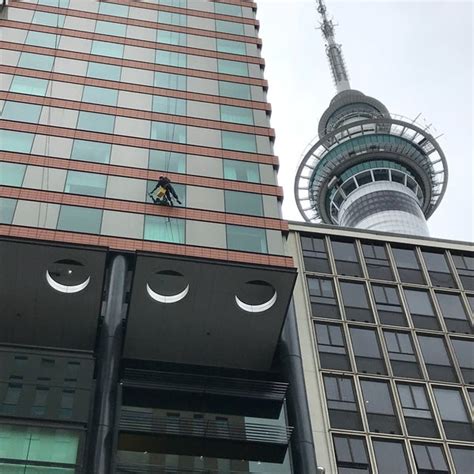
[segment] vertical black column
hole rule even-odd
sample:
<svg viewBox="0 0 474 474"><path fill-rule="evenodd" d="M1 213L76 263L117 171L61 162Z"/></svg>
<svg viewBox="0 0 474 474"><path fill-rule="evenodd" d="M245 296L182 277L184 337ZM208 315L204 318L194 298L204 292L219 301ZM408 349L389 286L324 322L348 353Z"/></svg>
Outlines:
<svg viewBox="0 0 474 474"><path fill-rule="evenodd" d="M113 447L113 439L117 397L119 371L123 336L122 321L124 314L124 302L127 267L125 257L117 254L112 260L108 284L105 314L100 334L97 355L97 380L94 415L92 425L95 429L94 441L92 445L91 464L90 474L109 474Z"/></svg>
<svg viewBox="0 0 474 474"><path fill-rule="evenodd" d="M287 402L287 408L290 421L294 428L291 441L292 456L295 472L299 474L314 474L318 472L308 404L305 385L302 361L297 328L296 318L293 301L291 301L288 310L286 321L282 332L281 341L281 351L280 353L283 369L289 383Z"/></svg>

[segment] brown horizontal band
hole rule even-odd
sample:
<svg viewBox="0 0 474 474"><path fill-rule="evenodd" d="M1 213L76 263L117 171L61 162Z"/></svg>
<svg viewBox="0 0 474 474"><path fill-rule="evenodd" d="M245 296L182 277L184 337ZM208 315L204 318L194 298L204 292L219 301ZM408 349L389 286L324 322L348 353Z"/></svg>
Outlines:
<svg viewBox="0 0 474 474"><path fill-rule="evenodd" d="M270 128L252 126L214 120L204 119L145 111L133 109L97 104L47 97L0 91L0 100L6 100L43 106L54 107L72 110L104 114L149 121L155 121L186 126L191 126L226 131L243 133L274 138L275 134L274 130Z"/></svg>
<svg viewBox="0 0 474 474"><path fill-rule="evenodd" d="M128 67L136 69L141 69L159 72L163 72L194 77L239 83L251 85L260 86L266 89L269 83L263 79L254 78L243 76L236 76L232 75L178 67L161 65L140 61L135 61L76 52L10 42L4 39L0 46L4 49L12 50L18 52L26 52L56 57L101 63L109 65L114 65L122 67Z"/></svg>
<svg viewBox="0 0 474 474"><path fill-rule="evenodd" d="M102 41L116 44L125 45L148 49L166 51L189 55L243 62L253 64L264 66L265 62L262 58L243 55L239 55L183 46L140 40L105 34L60 28L60 35L89 40L94 41ZM51 34L59 34L56 27L10 20L2 20L2 26L12 28Z"/></svg>
<svg viewBox="0 0 474 474"><path fill-rule="evenodd" d="M271 104L264 102L260 102L251 100L237 99L220 96L156 87L94 78L40 70L36 70L6 65L0 65L0 73L25 76L48 80L58 81L72 84L87 85L137 93L141 93L151 95L157 95L195 101L248 108L259 110L271 111Z"/></svg>
<svg viewBox="0 0 474 474"><path fill-rule="evenodd" d="M125 251L140 251L179 255L240 263L271 266L275 267L294 268L292 257L253 253L239 251L192 246L183 244L177 244L131 239L90 234L86 234L64 231L0 224L0 235L9 237L87 245L98 246Z"/></svg>
<svg viewBox="0 0 474 474"><path fill-rule="evenodd" d="M8 130L67 138L95 141L106 143L143 148L153 149L187 154L205 156L212 158L220 158L266 164L272 165L278 168L279 164L278 156L227 150L220 148L215 148L192 145L186 145L177 143L132 137L96 132L83 131L74 129L6 120L0 119L0 128Z"/></svg>
<svg viewBox="0 0 474 474"><path fill-rule="evenodd" d="M96 20L100 18L111 22L137 26L156 28L156 23L149 21L103 14L50 6L25 3L14 0L9 3L18 8L51 13L55 13L87 19ZM171 31L191 34L199 36L203 36L240 41L256 44L261 44L261 40L256 37L207 30L196 28L160 23L160 29ZM188 9L184 9L163 5L155 5L147 4L152 6L154 10L158 10L187 15L189 12L193 12L192 16L235 22L252 25L259 29L259 21L241 17L237 18L232 16L215 14ZM146 5L137 2L132 6L146 9ZM121 3L129 6L129 3Z"/></svg>
<svg viewBox="0 0 474 474"><path fill-rule="evenodd" d="M2 161L26 165L41 166L51 168L95 173L114 176L157 181L163 171L100 163L95 163L70 159L28 154L9 152L2 152ZM174 183L208 188L246 192L264 195L274 196L279 198L283 197L283 187L261 184L236 181L207 177L169 172L167 170L166 174Z"/></svg>
<svg viewBox="0 0 474 474"><path fill-rule="evenodd" d="M194 209L185 207L177 207L161 206L150 203L127 201L103 197L98 197L32 189L27 188L0 186L0 197L47 203L52 204L85 207L97 209L163 217L214 223L236 225L279 231L288 231L288 223L280 219L233 214L215 211Z"/></svg>

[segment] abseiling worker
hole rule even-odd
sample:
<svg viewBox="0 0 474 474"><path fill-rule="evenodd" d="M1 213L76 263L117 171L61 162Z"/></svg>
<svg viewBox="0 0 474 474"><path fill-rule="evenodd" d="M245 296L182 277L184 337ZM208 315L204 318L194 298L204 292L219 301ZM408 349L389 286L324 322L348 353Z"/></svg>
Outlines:
<svg viewBox="0 0 474 474"><path fill-rule="evenodd" d="M160 176L155 187L149 194L155 204L165 204L173 206L172 197L176 200L178 204L182 204L170 181L168 177L164 176Z"/></svg>

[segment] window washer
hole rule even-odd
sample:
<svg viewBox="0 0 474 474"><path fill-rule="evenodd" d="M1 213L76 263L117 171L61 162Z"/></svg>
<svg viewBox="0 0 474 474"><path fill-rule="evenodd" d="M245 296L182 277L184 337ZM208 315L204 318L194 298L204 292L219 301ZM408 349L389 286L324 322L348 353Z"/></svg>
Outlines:
<svg viewBox="0 0 474 474"><path fill-rule="evenodd" d="M151 198L155 204L163 204L173 206L172 196L176 200L178 204L182 204L169 179L164 176L160 176L158 181L155 187L149 194Z"/></svg>

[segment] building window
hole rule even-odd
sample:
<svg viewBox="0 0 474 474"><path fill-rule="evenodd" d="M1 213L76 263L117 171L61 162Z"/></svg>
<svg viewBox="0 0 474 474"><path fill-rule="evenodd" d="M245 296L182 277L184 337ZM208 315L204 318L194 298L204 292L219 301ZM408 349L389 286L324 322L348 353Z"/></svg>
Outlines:
<svg viewBox="0 0 474 474"><path fill-rule="evenodd" d="M186 54L169 51L160 50L156 50L155 59L156 64L158 64L176 67L180 67L185 68L187 64L187 58Z"/></svg>
<svg viewBox="0 0 474 474"><path fill-rule="evenodd" d="M100 21L100 20L96 22L95 31L96 33L109 35L121 37L126 37L126 32L127 26L119 23L106 21Z"/></svg>
<svg viewBox="0 0 474 474"><path fill-rule="evenodd" d="M105 195L107 180L107 176L105 175L74 171L68 171L64 191L67 193L77 194L100 197L104 197Z"/></svg>
<svg viewBox="0 0 474 474"><path fill-rule="evenodd" d="M45 415L46 411L49 392L49 387L36 386L35 396L31 410L31 414L34 416L41 416Z"/></svg>
<svg viewBox="0 0 474 474"><path fill-rule="evenodd" d="M172 31L162 30L158 30L156 39L158 43L170 44L174 45L185 46L187 45L187 34Z"/></svg>
<svg viewBox="0 0 474 474"><path fill-rule="evenodd" d="M350 334L358 371L358 372L378 374L387 374L386 369L375 329L364 329L357 327L350 327Z"/></svg>
<svg viewBox="0 0 474 474"><path fill-rule="evenodd" d="M89 62L88 67L87 73L87 77L109 80L114 81L120 81L121 73L121 67L119 66L105 64L103 63Z"/></svg>
<svg viewBox="0 0 474 474"><path fill-rule="evenodd" d="M79 113L77 129L87 130L95 132L106 133L112 134L114 129L115 120L115 116L89 112L81 111Z"/></svg>
<svg viewBox="0 0 474 474"><path fill-rule="evenodd" d="M4 105L3 110L1 116L2 119L10 120L22 122L34 123L38 123L42 107L39 105L18 102L6 101Z"/></svg>
<svg viewBox="0 0 474 474"><path fill-rule="evenodd" d="M178 143L186 143L186 126L173 123L157 122L151 122L151 140L157 140L166 141Z"/></svg>
<svg viewBox="0 0 474 474"><path fill-rule="evenodd" d="M394 281L394 276L390 266L390 264L385 246L382 244L375 244L363 243L362 246L363 253L370 278Z"/></svg>
<svg viewBox="0 0 474 474"><path fill-rule="evenodd" d="M423 250L422 253L433 286L437 286L453 288L457 286L452 276L449 268L444 254L430 252Z"/></svg>
<svg viewBox="0 0 474 474"><path fill-rule="evenodd" d="M214 9L215 13L220 14L235 16L241 17L242 15L242 8L240 5L236 5L225 3L215 2L214 5Z"/></svg>
<svg viewBox="0 0 474 474"><path fill-rule="evenodd" d="M99 234L100 232L102 217L102 210L100 209L72 206L62 205L59 214L57 229L61 230Z"/></svg>
<svg viewBox="0 0 474 474"><path fill-rule="evenodd" d="M221 121L241 124L254 125L253 111L252 109L246 108L223 105L220 105L220 117Z"/></svg>
<svg viewBox="0 0 474 474"><path fill-rule="evenodd" d="M401 434L400 426L396 415L388 382L382 381L376 381L362 380L361 384L369 426L369 430L373 432L378 432L394 434Z"/></svg>
<svg viewBox="0 0 474 474"><path fill-rule="evenodd" d="M258 216L264 216L263 208L262 195L236 191L232 191L224 190L225 208L226 212L240 214L244 214Z"/></svg>
<svg viewBox="0 0 474 474"><path fill-rule="evenodd" d="M12 223L17 201L16 199L4 198L0 198L0 224L10 224Z"/></svg>
<svg viewBox="0 0 474 474"><path fill-rule="evenodd" d="M187 88L187 76L160 72L155 72L154 79L154 86L168 89L172 89L185 91Z"/></svg>
<svg viewBox="0 0 474 474"><path fill-rule="evenodd" d="M394 376L420 378L421 376L418 362L409 333L393 332L384 330L384 337L389 355L389 356Z"/></svg>
<svg viewBox="0 0 474 474"><path fill-rule="evenodd" d="M80 140L74 140L71 155L71 159L76 160L93 162L98 163L109 163L110 161L111 145L106 143L97 142Z"/></svg>
<svg viewBox="0 0 474 474"><path fill-rule="evenodd" d="M104 56L108 57L121 58L123 57L124 49L124 45L116 43L108 42L93 40L92 43L91 54L96 55Z"/></svg>
<svg viewBox="0 0 474 474"><path fill-rule="evenodd" d="M59 416L62 418L68 419L72 418L74 405L75 391L73 390L63 390L62 393L59 412Z"/></svg>
<svg viewBox="0 0 474 474"><path fill-rule="evenodd" d="M362 430L362 423L358 408L352 378L343 377L324 376L324 383L331 427L339 429Z"/></svg>
<svg viewBox="0 0 474 474"><path fill-rule="evenodd" d="M29 31L25 43L26 45L42 46L48 48L56 48L59 41L60 35L39 32L33 31Z"/></svg>
<svg viewBox="0 0 474 474"><path fill-rule="evenodd" d="M351 370L350 362L348 356L342 328L339 326L320 323L315 324L317 345L321 367L324 369Z"/></svg>
<svg viewBox="0 0 474 474"><path fill-rule="evenodd" d="M22 184L25 175L26 165L19 164L6 162L0 162L0 185L16 187L20 187Z"/></svg>
<svg viewBox="0 0 474 474"><path fill-rule="evenodd" d="M145 218L144 235L144 239L156 241L176 243L185 243L185 221L181 219L177 219L158 216L152 216L146 215Z"/></svg>
<svg viewBox="0 0 474 474"><path fill-rule="evenodd" d="M266 238L266 233L264 229L232 225L226 225L227 244L227 248L231 250L238 250L251 252L266 253L268 252Z"/></svg>
<svg viewBox="0 0 474 474"><path fill-rule="evenodd" d="M406 318L402 308L398 292L396 287L377 285L372 284L372 289L376 304L378 314L381 324L400 326L407 326Z"/></svg>
<svg viewBox="0 0 474 474"><path fill-rule="evenodd" d="M345 311L346 319L354 321L370 322L374 322L373 314L367 296L366 287L364 283L359 283L344 281L340 281L340 286L343 298L343 302Z"/></svg>
<svg viewBox="0 0 474 474"><path fill-rule="evenodd" d="M435 397L442 421L445 433L447 438L468 441L472 441L472 436L473 436L471 423L467 413L463 398L459 389L434 388Z"/></svg>
<svg viewBox="0 0 474 474"><path fill-rule="evenodd" d="M471 333L471 326L468 315L466 313L460 294L446 293L440 293L436 292L436 296L446 325L448 330L451 331L469 334Z"/></svg>
<svg viewBox="0 0 474 474"><path fill-rule="evenodd" d="M407 462L406 454L403 442L397 441L374 440L373 443L378 471L379 473L388 474L409 474L409 468Z"/></svg>
<svg viewBox="0 0 474 474"><path fill-rule="evenodd" d="M97 87L85 85L83 92L82 101L85 102L100 104L112 106L116 106L118 98L118 90L107 88Z"/></svg>
<svg viewBox="0 0 474 474"><path fill-rule="evenodd" d="M301 243L305 268L308 271L326 273L332 273L330 267L324 237L317 237L301 235Z"/></svg>
<svg viewBox="0 0 474 474"><path fill-rule="evenodd" d="M449 474L450 472L444 453L442 446L438 445L426 444L413 443L412 448L414 455L418 474Z"/></svg>
<svg viewBox="0 0 474 474"><path fill-rule="evenodd" d="M392 250L401 281L405 283L411 283L424 284L425 280L420 266L415 249L392 248Z"/></svg>
<svg viewBox="0 0 474 474"><path fill-rule="evenodd" d="M118 16L126 18L128 17L129 7L124 5L120 5L115 3L100 2L99 9L99 14Z"/></svg>
<svg viewBox="0 0 474 474"><path fill-rule="evenodd" d="M424 336L418 334L418 340L420 344L423 357L430 379L451 382L457 382L456 374L448 354L444 338L440 337Z"/></svg>
<svg viewBox="0 0 474 474"><path fill-rule="evenodd" d="M363 438L350 437L346 436L336 435L333 437L337 463L338 473L343 474L357 473L358 474L369 474L371 471L367 452L366 443Z"/></svg>
<svg viewBox="0 0 474 474"><path fill-rule="evenodd" d="M217 38L217 51L227 53L241 55L247 55L246 44L242 42L227 40Z"/></svg>
<svg viewBox="0 0 474 474"><path fill-rule="evenodd" d="M465 384L474 384L474 341L471 339L456 339L452 338L451 341L453 345L455 354L459 364L464 380Z"/></svg>
<svg viewBox="0 0 474 474"><path fill-rule="evenodd" d="M0 130L0 149L6 151L22 153L30 153L33 142L35 136L34 134L18 132L6 130Z"/></svg>
<svg viewBox="0 0 474 474"><path fill-rule="evenodd" d="M160 113L176 115L186 115L187 102L183 99L161 96L153 96L152 111Z"/></svg>
<svg viewBox="0 0 474 474"><path fill-rule="evenodd" d="M474 291L474 256L470 256L463 254L459 254L457 255L453 254L452 257L462 283L465 290Z"/></svg>
<svg viewBox="0 0 474 474"><path fill-rule="evenodd" d="M48 84L48 80L38 79L29 77L21 76L14 76L10 86L10 92L33 95L44 96L46 95Z"/></svg>
<svg viewBox="0 0 474 474"><path fill-rule="evenodd" d="M159 150L150 150L149 157L149 169L177 173L186 173L186 154L165 151Z"/></svg>
<svg viewBox="0 0 474 474"><path fill-rule="evenodd" d="M404 292L408 305L409 310L415 327L423 329L440 329L439 322L435 314L429 293L425 290L413 290L404 288Z"/></svg>
<svg viewBox="0 0 474 474"><path fill-rule="evenodd" d="M337 300L335 296L334 285L332 280L328 279L312 277L308 277L307 279L313 317L319 317L335 319L339 319L341 318Z"/></svg>
<svg viewBox="0 0 474 474"><path fill-rule="evenodd" d="M220 20L216 20L216 31L230 34L243 35L245 34L244 30L244 26L242 23L232 22Z"/></svg>
<svg viewBox="0 0 474 474"><path fill-rule="evenodd" d="M43 55L31 53L23 52L22 51L17 67L38 70L51 71L53 67L54 61L54 56Z"/></svg>
<svg viewBox="0 0 474 474"><path fill-rule="evenodd" d="M3 403L0 405L1 411L4 415L12 415L16 414L17 408L19 403L23 388L23 384L13 383L9 383L7 386L5 395L4 396ZM0 451L1 449L1 442L0 444Z"/></svg>
<svg viewBox="0 0 474 474"><path fill-rule="evenodd" d="M59 28L63 28L65 19L65 16L52 13L48 13L39 11L36 11L33 17L32 22L33 24L37 24L54 27Z"/></svg>
<svg viewBox="0 0 474 474"><path fill-rule="evenodd" d="M474 464L474 449L466 446L450 446L450 450L454 463L456 470L458 474L470 473Z"/></svg>
<svg viewBox="0 0 474 474"><path fill-rule="evenodd" d="M182 14L172 13L171 12L159 11L158 16L158 22L161 23L175 25L180 26L184 26L184 28L187 24L187 16Z"/></svg>
<svg viewBox="0 0 474 474"><path fill-rule="evenodd" d="M336 262L337 273L341 275L362 276L362 273L355 244L351 242L346 242L331 240L334 257Z"/></svg>
<svg viewBox="0 0 474 474"><path fill-rule="evenodd" d="M249 182L259 183L260 181L259 165L256 163L242 161L223 159L224 175L225 179Z"/></svg>
<svg viewBox="0 0 474 474"><path fill-rule="evenodd" d="M425 386L421 385L397 384L398 391L409 436L431 437L439 437L439 433L427 398Z"/></svg>
<svg viewBox="0 0 474 474"><path fill-rule="evenodd" d="M68 8L69 6L69 0L39 0L36 2L40 5L45 5L57 7L62 8Z"/></svg>
<svg viewBox="0 0 474 474"><path fill-rule="evenodd" d="M255 135L252 135L243 133L224 131L222 131L222 147L226 149L247 152L257 152L256 139Z"/></svg>
<svg viewBox="0 0 474 474"><path fill-rule="evenodd" d="M248 100L252 100L251 94L251 90L250 85L245 84L241 84L233 82L219 81L219 95L221 96L241 99Z"/></svg>

